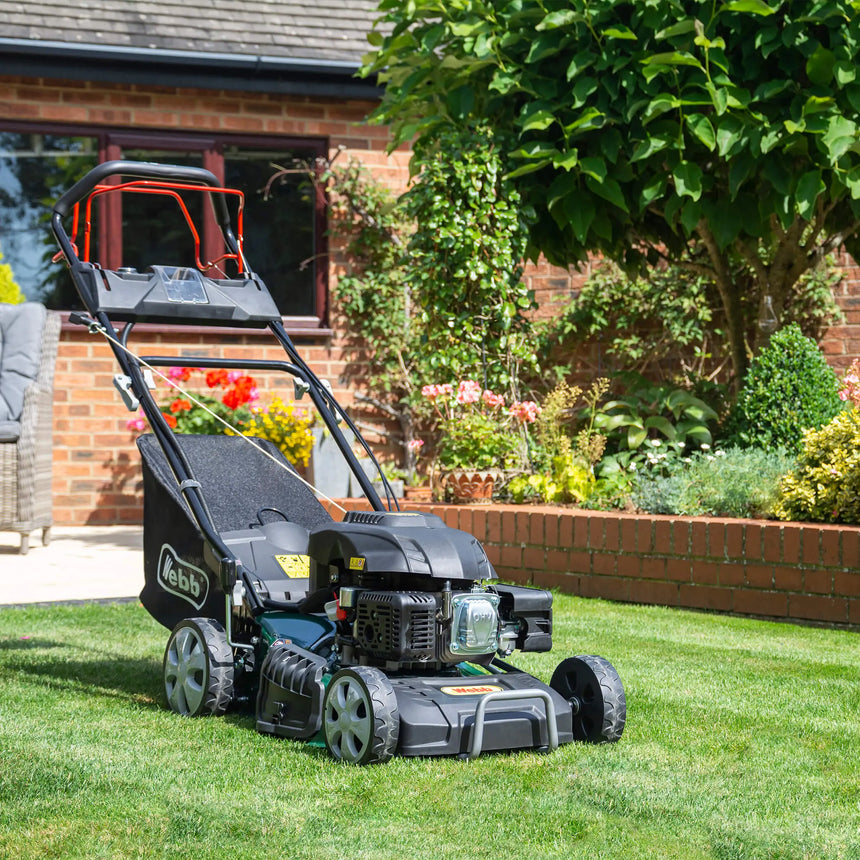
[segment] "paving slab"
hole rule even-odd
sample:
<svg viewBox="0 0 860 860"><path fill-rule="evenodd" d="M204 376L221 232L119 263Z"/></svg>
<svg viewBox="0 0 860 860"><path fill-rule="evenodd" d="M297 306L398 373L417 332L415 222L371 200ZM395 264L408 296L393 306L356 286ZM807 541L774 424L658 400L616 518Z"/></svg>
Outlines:
<svg viewBox="0 0 860 860"><path fill-rule="evenodd" d="M14 533L0 532L0 607L31 604L120 599L136 599L144 585L143 562L143 526L97 526L63 527L54 527L48 547L42 545L39 532L34 532L30 541L30 551L25 555L19 555L20 537Z"/></svg>

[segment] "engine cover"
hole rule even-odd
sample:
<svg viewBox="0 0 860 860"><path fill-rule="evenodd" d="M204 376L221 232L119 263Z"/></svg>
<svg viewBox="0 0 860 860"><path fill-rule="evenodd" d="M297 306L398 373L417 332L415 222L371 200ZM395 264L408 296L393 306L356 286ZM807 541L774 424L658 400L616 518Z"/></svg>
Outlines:
<svg viewBox="0 0 860 860"><path fill-rule="evenodd" d="M401 662L406 661L427 662L435 659L436 645L436 617L439 606L438 596L430 593L366 591L359 595L356 607L356 618L353 629L357 647L364 653L380 660Z"/></svg>

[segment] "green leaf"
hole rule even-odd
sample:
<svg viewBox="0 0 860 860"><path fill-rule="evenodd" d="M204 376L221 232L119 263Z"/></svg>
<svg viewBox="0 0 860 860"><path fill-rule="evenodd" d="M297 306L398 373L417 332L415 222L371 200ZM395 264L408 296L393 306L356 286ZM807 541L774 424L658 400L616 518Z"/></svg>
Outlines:
<svg viewBox="0 0 860 860"><path fill-rule="evenodd" d="M840 60L835 64L834 71L836 80L840 87L856 80L856 65L852 62L844 60Z"/></svg>
<svg viewBox="0 0 860 860"><path fill-rule="evenodd" d="M764 16L773 15L775 10L762 0L733 0L724 5L722 9L726 11L754 14Z"/></svg>
<svg viewBox="0 0 860 860"><path fill-rule="evenodd" d="M725 157L736 145L741 139L743 131L743 125L741 121L732 115L725 115L720 120L716 132L716 139L719 155Z"/></svg>
<svg viewBox="0 0 860 860"><path fill-rule="evenodd" d="M686 19L657 32L655 36L658 39L669 39L692 32L696 29L697 22L692 19Z"/></svg>
<svg viewBox="0 0 860 860"><path fill-rule="evenodd" d="M535 28L537 31L541 31L557 29L561 27L565 27L582 19L581 13L569 9L567 10L553 12L547 15Z"/></svg>
<svg viewBox="0 0 860 860"><path fill-rule="evenodd" d="M571 149L553 158L552 162L554 167L569 171L573 169L579 162L577 149Z"/></svg>
<svg viewBox="0 0 860 860"><path fill-rule="evenodd" d="M630 29L623 25L615 25L602 31L602 35L606 37L625 40L638 41L637 36Z"/></svg>
<svg viewBox="0 0 860 860"><path fill-rule="evenodd" d="M836 62L836 58L832 51L826 49L819 44L811 56L807 59L806 66L806 73L812 83L821 86L825 86L829 84L833 77L834 66Z"/></svg>
<svg viewBox="0 0 860 860"><path fill-rule="evenodd" d="M715 147L716 136L713 126L707 116L700 114L687 114L684 118L687 126L696 138L712 151Z"/></svg>
<svg viewBox="0 0 860 860"><path fill-rule="evenodd" d="M701 168L696 164L689 162L683 161L674 167L672 174L676 189L676 193L680 196L688 196L697 201L701 196L702 192L702 178L703 174Z"/></svg>
<svg viewBox="0 0 860 860"><path fill-rule="evenodd" d="M812 95L807 98L803 108L803 115L807 116L828 110L834 103L833 97L823 97Z"/></svg>
<svg viewBox="0 0 860 860"><path fill-rule="evenodd" d="M586 175L585 181L588 188L595 194L611 203L621 209L625 212L629 212L629 210L618 182L611 178L607 178L602 181L598 181L589 175Z"/></svg>
<svg viewBox="0 0 860 860"><path fill-rule="evenodd" d="M446 100L451 115L456 118L464 118L470 114L474 105L475 93L474 88L470 85L465 85L455 89L448 94Z"/></svg>
<svg viewBox="0 0 860 860"><path fill-rule="evenodd" d="M595 215L594 202L587 194L569 195L565 200L563 206L568 222L573 229L573 233L580 245L586 245L589 231Z"/></svg>
<svg viewBox="0 0 860 860"><path fill-rule="evenodd" d="M587 157L580 160L580 164L582 172L593 177L597 180L602 182L605 179L607 171L606 163L603 158L595 157Z"/></svg>
<svg viewBox="0 0 860 860"><path fill-rule="evenodd" d="M685 53L673 51L653 55L641 61L645 65L652 65L656 64L670 66L691 66L704 69L700 61L689 53Z"/></svg>
<svg viewBox="0 0 860 860"><path fill-rule="evenodd" d="M536 172L551 164L553 159L545 158L540 160L530 162L515 169L505 175L505 179L512 179Z"/></svg>
<svg viewBox="0 0 860 860"><path fill-rule="evenodd" d="M588 233L595 216L595 209L593 201L586 195L570 195L564 200L563 207L566 215L578 242L582 245L586 245Z"/></svg>
<svg viewBox="0 0 860 860"><path fill-rule="evenodd" d="M542 131L549 127L556 119L555 115L551 112L547 110L540 110L531 114L521 127L523 131Z"/></svg>
<svg viewBox="0 0 860 860"><path fill-rule="evenodd" d="M804 220L810 220L814 212L817 199L826 189L820 170L813 170L803 174L797 184L796 197L797 212Z"/></svg>

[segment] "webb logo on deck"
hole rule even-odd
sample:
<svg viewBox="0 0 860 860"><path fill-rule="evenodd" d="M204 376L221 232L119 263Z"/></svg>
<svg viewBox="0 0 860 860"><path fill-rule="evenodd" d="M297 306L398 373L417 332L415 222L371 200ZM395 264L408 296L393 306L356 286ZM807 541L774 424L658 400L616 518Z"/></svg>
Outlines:
<svg viewBox="0 0 860 860"><path fill-rule="evenodd" d="M204 571L183 561L169 544L164 544L161 549L158 566L158 582L162 589L187 601L196 609L201 609L207 599L209 587L209 580Z"/></svg>

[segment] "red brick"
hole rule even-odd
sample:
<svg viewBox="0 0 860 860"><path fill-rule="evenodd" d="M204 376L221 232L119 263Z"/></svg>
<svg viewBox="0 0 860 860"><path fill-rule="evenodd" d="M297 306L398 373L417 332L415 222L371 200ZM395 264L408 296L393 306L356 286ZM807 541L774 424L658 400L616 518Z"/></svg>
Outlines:
<svg viewBox="0 0 860 860"><path fill-rule="evenodd" d="M831 594L833 590L833 572L825 570L808 570L804 572L804 591L820 594Z"/></svg>
<svg viewBox="0 0 860 860"><path fill-rule="evenodd" d="M523 566L527 569L533 571L545 569L545 561L546 553L542 548L532 547L527 547L523 549Z"/></svg>
<svg viewBox="0 0 860 860"><path fill-rule="evenodd" d="M848 601L844 598L835 598L827 596L818 596L799 594L792 594L789 599L789 616L795 618L844 623L848 618Z"/></svg>
<svg viewBox="0 0 860 860"><path fill-rule="evenodd" d="M558 546L564 548L573 546L574 542L574 527L575 517L569 513L563 513L559 519L559 531Z"/></svg>
<svg viewBox="0 0 860 860"><path fill-rule="evenodd" d="M487 526L488 522L487 511L477 507L472 513L472 529L471 533L482 543L487 540Z"/></svg>
<svg viewBox="0 0 860 860"><path fill-rule="evenodd" d="M801 556L801 539L803 532L803 527L795 524L787 524L782 527L782 533L783 552L782 559L785 564L795 564L800 562Z"/></svg>
<svg viewBox="0 0 860 860"><path fill-rule="evenodd" d="M501 558L501 548L495 544L488 543L484 545L485 552L491 564L496 568L499 566Z"/></svg>
<svg viewBox="0 0 860 860"><path fill-rule="evenodd" d="M569 551L569 569L577 573L591 573L591 553L586 550L574 550Z"/></svg>
<svg viewBox="0 0 860 860"><path fill-rule="evenodd" d="M728 612L732 610L733 596L732 591L728 589L686 584L681 584L680 589L679 602L682 607Z"/></svg>
<svg viewBox="0 0 860 860"><path fill-rule="evenodd" d="M727 558L742 558L744 554L744 546L743 542L744 534L744 527L742 523L734 522L728 522L725 526L725 550Z"/></svg>
<svg viewBox="0 0 860 860"><path fill-rule="evenodd" d="M632 518L624 518L621 522L620 528L621 546L622 551L628 553L632 553L636 552L636 520Z"/></svg>
<svg viewBox="0 0 860 860"><path fill-rule="evenodd" d="M557 588L562 592L568 594L580 594L580 577L575 575L550 571L535 571L531 580L535 586L543 588Z"/></svg>
<svg viewBox="0 0 860 860"><path fill-rule="evenodd" d="M704 557L708 555L708 534L707 523L700 521L696 521L691 524L691 531L690 552L693 557Z"/></svg>
<svg viewBox="0 0 860 860"><path fill-rule="evenodd" d="M803 572L800 568L784 566L774 566L774 588L783 591L801 591L803 587Z"/></svg>
<svg viewBox="0 0 860 860"><path fill-rule="evenodd" d="M628 556L624 555L618 557L616 567L617 575L628 578L639 578L641 574L641 560L639 556L633 555Z"/></svg>
<svg viewBox="0 0 860 860"><path fill-rule="evenodd" d="M531 573L523 570L518 567L507 568L505 567L499 567L497 570L499 577L517 584L528 586L532 584Z"/></svg>
<svg viewBox="0 0 860 860"><path fill-rule="evenodd" d="M690 553L690 537L691 529L689 520L677 520L672 524L673 542L673 551L675 555L682 556L688 556Z"/></svg>
<svg viewBox="0 0 860 860"><path fill-rule="evenodd" d="M544 526L545 532L544 537L545 547L559 547L559 516L554 513L547 513L544 518L545 521Z"/></svg>
<svg viewBox="0 0 860 860"><path fill-rule="evenodd" d="M677 606L679 602L679 597L678 593L679 587L676 583L642 580L630 580L628 593L630 601L648 604L670 606Z"/></svg>
<svg viewBox="0 0 860 860"><path fill-rule="evenodd" d="M760 615L775 617L787 617L788 601L788 595L781 593L740 589L733 592L733 611L745 614Z"/></svg>
<svg viewBox="0 0 860 860"><path fill-rule="evenodd" d="M596 598L618 601L629 601L630 580L615 577L582 577L580 581L580 594L585 597Z"/></svg>
<svg viewBox="0 0 860 860"><path fill-rule="evenodd" d="M746 523L744 526L744 558L748 561L759 561L762 556L761 543L762 545L762 527L757 523Z"/></svg>
<svg viewBox="0 0 860 860"><path fill-rule="evenodd" d="M723 559L726 557L725 538L725 522L721 520L711 520L707 523L708 541L708 555L713 558Z"/></svg>
<svg viewBox="0 0 860 860"><path fill-rule="evenodd" d="M765 561L774 562L780 562L782 557L782 527L775 525L768 525L763 528L762 543L762 557Z"/></svg>
<svg viewBox="0 0 860 860"><path fill-rule="evenodd" d="M637 520L636 526L637 530L637 540L636 544L638 553L649 553L654 551L654 543L653 530L654 523L650 518L642 517Z"/></svg>
<svg viewBox="0 0 860 860"><path fill-rule="evenodd" d="M837 571L834 576L834 593L838 596L860 596L860 571L853 570L848 572L841 571Z"/></svg>
<svg viewBox="0 0 860 860"><path fill-rule="evenodd" d="M588 529L588 548L602 550L604 546L604 517L593 515L590 519Z"/></svg>
<svg viewBox="0 0 860 860"><path fill-rule="evenodd" d="M566 572L571 569L569 553L565 550L547 550L545 558L545 565L548 570L559 572Z"/></svg>
<svg viewBox="0 0 860 860"><path fill-rule="evenodd" d="M848 623L860 625L860 599L850 599L848 602Z"/></svg>
<svg viewBox="0 0 860 860"><path fill-rule="evenodd" d="M774 588L774 579L773 568L770 566L752 563L745 564L745 579L748 586L753 588L770 589Z"/></svg>
<svg viewBox="0 0 860 860"><path fill-rule="evenodd" d="M860 567L860 529L846 528L842 530L842 557L841 562L843 567L848 568L856 568Z"/></svg>
<svg viewBox="0 0 860 860"><path fill-rule="evenodd" d="M743 565L739 563L733 563L725 562L720 565L719 572L719 582L720 586L741 587L745 581Z"/></svg>
<svg viewBox="0 0 860 860"><path fill-rule="evenodd" d="M802 559L805 564L816 565L820 563L820 543L821 531L819 527L808 526L803 529L802 538Z"/></svg>
<svg viewBox="0 0 860 860"><path fill-rule="evenodd" d="M487 524L486 539L492 543L500 543L502 535L501 528L501 512L497 510L488 511L487 520Z"/></svg>
<svg viewBox="0 0 860 860"><path fill-rule="evenodd" d="M616 562L617 556L612 553L594 553L592 556L592 570L593 574L598 575L610 576L616 574Z"/></svg>
<svg viewBox="0 0 860 860"><path fill-rule="evenodd" d="M531 513L528 511L520 511L515 513L515 541L524 545L530 542L530 521Z"/></svg>
<svg viewBox="0 0 860 860"><path fill-rule="evenodd" d="M574 529L571 545L577 548L587 548L589 545L589 527L590 515L579 515L574 518Z"/></svg>
<svg viewBox="0 0 860 860"><path fill-rule="evenodd" d="M516 524L516 516L515 512L508 510L503 510L501 516L501 541L504 543L511 543L518 542Z"/></svg>
<svg viewBox="0 0 860 860"><path fill-rule="evenodd" d="M692 570L692 579L694 583L705 585L717 585L719 582L719 572L722 566L721 562L711 561L695 561Z"/></svg>
<svg viewBox="0 0 860 860"><path fill-rule="evenodd" d="M501 553L501 564L503 567L516 568L521 568L523 551L521 547L517 546L502 546Z"/></svg>
<svg viewBox="0 0 860 860"><path fill-rule="evenodd" d="M822 529L821 542L821 563L826 566L836 566L840 565L840 531L836 528Z"/></svg>
<svg viewBox="0 0 860 860"><path fill-rule="evenodd" d="M654 551L663 554L668 554L672 553L672 520L660 519L655 522L654 531Z"/></svg>
<svg viewBox="0 0 860 860"><path fill-rule="evenodd" d="M690 582L692 578L692 573L693 563L687 558L670 558L666 560L665 570L667 578L681 582Z"/></svg>
<svg viewBox="0 0 860 860"><path fill-rule="evenodd" d="M617 517L607 517L604 522L604 549L611 551L616 551L620 549L620 523Z"/></svg>
<svg viewBox="0 0 860 860"><path fill-rule="evenodd" d="M643 557L641 560L641 577L649 579L665 579L666 575L666 559L657 557Z"/></svg>

